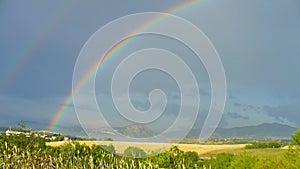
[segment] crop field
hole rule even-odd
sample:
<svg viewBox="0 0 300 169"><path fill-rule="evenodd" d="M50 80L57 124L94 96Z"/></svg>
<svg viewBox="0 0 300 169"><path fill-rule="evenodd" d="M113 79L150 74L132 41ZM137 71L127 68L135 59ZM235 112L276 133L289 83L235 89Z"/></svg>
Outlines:
<svg viewBox="0 0 300 169"><path fill-rule="evenodd" d="M298 143L300 143L300 129L292 136L293 140L289 145L282 148L264 148L264 146L268 147L275 142L262 142L250 145L240 144L209 145L193 144L148 143L134 142L100 141L71 141L47 142L44 138L32 136L18 135L7 136L3 133L0 137L0 168L77 168L79 169L90 168L142 168L200 168L204 169L209 168L232 168L261 169L270 168L274 169L291 168L299 168L300 164L300 148ZM116 155L105 151L110 150L123 156ZM168 150L160 153L163 149ZM103 144L103 147L98 146Z"/></svg>
<svg viewBox="0 0 300 169"><path fill-rule="evenodd" d="M179 149L185 152L192 151L193 151L197 152L200 156L204 154L208 154L214 152L227 152L242 151L244 148L246 144L218 145L210 145L190 144L181 144L161 143L149 143L131 142L127 142L107 141L79 141L80 144L84 144L89 146L96 145L113 145L115 149L117 154L122 154L125 150L127 148L131 146L132 147L137 147L142 149L146 152L157 151L162 150L166 150L176 145ZM58 142L50 142L46 143L46 145L52 146L56 147L64 144L68 142L69 141L60 141Z"/></svg>

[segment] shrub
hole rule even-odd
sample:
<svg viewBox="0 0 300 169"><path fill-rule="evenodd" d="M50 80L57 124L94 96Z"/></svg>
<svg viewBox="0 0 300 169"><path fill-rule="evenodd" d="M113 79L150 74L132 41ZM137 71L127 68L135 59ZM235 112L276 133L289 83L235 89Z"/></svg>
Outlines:
<svg viewBox="0 0 300 169"><path fill-rule="evenodd" d="M140 148L136 147L129 147L124 151L123 155L130 158L142 158L146 157L146 154L144 150Z"/></svg>
<svg viewBox="0 0 300 169"><path fill-rule="evenodd" d="M106 151L111 153L115 153L115 149L113 145L111 144L109 145L101 145L101 149L102 148Z"/></svg>
<svg viewBox="0 0 300 169"><path fill-rule="evenodd" d="M216 156L216 158L211 157L211 159L206 161L204 165L208 167L210 167L216 169L223 169L227 168L231 165L232 159L233 161L234 156L233 154L225 153L221 153Z"/></svg>
<svg viewBox="0 0 300 169"><path fill-rule="evenodd" d="M259 160L260 159L256 156L251 155L246 153L244 153L237 156L234 156L233 161L232 160L230 167L228 168L233 169L250 169L254 168L254 167Z"/></svg>
<svg viewBox="0 0 300 169"><path fill-rule="evenodd" d="M278 142L253 142L252 144L248 145L245 146L246 149L255 149L270 148L278 148L282 147L282 144Z"/></svg>
<svg viewBox="0 0 300 169"><path fill-rule="evenodd" d="M300 134L300 128L298 128L296 132L291 136L292 138L292 144L290 145L288 150L285 154L285 158L286 168L299 168L300 166Z"/></svg>
<svg viewBox="0 0 300 169"><path fill-rule="evenodd" d="M112 140L114 139L105 137L104 139L103 137L103 141L114 141Z"/></svg>
<svg viewBox="0 0 300 169"><path fill-rule="evenodd" d="M293 134L292 134L291 138L292 136L292 144L296 146L300 146L300 128L298 128L296 132Z"/></svg>
<svg viewBox="0 0 300 169"><path fill-rule="evenodd" d="M275 161L271 159L259 159L259 162L256 163L253 168L256 169L281 169L286 167L284 166L282 166L281 163Z"/></svg>

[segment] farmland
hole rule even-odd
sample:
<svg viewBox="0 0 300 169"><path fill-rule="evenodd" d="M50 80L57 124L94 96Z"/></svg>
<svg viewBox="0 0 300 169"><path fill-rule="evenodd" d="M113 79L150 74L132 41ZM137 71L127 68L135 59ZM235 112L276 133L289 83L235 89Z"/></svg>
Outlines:
<svg viewBox="0 0 300 169"><path fill-rule="evenodd" d="M181 144L161 143L148 143L128 142L107 141L79 141L79 143L83 145L84 144L89 146L96 145L113 145L115 149L117 154L122 154L125 150L127 148L131 146L132 147L137 147L142 149L146 152L149 152L162 150L166 150L176 145L179 149L185 152L191 151L195 151L196 152L200 155L206 154L217 151L225 151L223 152L230 151L230 152L235 151L242 150L245 146L247 144L242 144L222 145L209 145L189 144ZM51 146L57 147L55 146L60 146L66 143L68 143L68 141L61 141L59 142L49 142L45 144Z"/></svg>
<svg viewBox="0 0 300 169"><path fill-rule="evenodd" d="M161 143L140 143L107 141L79 141L57 142L48 142L43 138L32 135L29 137L25 135L12 135L8 136L4 134L0 135L0 168L76 168L80 169L87 168L204 168L243 168L250 169L271 168L275 169L288 168L299 168L300 148L300 128L296 133L292 135L292 141L288 147L280 148L267 148L273 142L262 142L254 144L247 150L245 144L210 145L188 144L179 144L171 148L173 144ZM164 151L160 151L167 148L171 149ZM110 152L107 151L109 148Z"/></svg>

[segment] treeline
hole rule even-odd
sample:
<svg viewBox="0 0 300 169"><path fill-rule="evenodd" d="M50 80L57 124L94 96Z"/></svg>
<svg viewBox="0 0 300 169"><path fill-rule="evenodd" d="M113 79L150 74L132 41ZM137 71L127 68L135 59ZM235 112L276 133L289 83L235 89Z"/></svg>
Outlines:
<svg viewBox="0 0 300 169"><path fill-rule="evenodd" d="M272 141L268 141L270 142L254 142L250 144L245 146L246 149L256 149L271 148L280 148L284 146L286 146L286 144L284 143Z"/></svg>
<svg viewBox="0 0 300 169"><path fill-rule="evenodd" d="M91 146L81 145L77 142L71 142L58 147L50 147L45 145L45 141L43 138L31 136L30 138L23 135L15 136L0 135L0 168L69 168L76 168L80 169L87 168L91 169L96 168L112 168L116 169L133 168L199 168L207 169L209 168L216 169L221 169L225 168L236 169L262 169L266 168L279 169L285 168L289 169L296 168L300 168L300 130L298 130L292 137L293 141L283 156L275 159L268 159L245 153L238 155L229 154L227 153L219 154L215 157L204 159L200 159L197 153L193 152L184 152L175 147L166 152L150 154L154 156L145 157L148 155L142 150L138 148L132 147L127 148L124 152L124 156L119 156L109 152L114 152L114 148L112 145L108 146ZM137 159L132 159L131 157L135 157Z"/></svg>

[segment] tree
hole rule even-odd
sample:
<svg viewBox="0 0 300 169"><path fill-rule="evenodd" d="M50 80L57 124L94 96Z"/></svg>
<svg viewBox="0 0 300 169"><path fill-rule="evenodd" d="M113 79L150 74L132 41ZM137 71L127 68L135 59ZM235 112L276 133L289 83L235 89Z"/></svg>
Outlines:
<svg viewBox="0 0 300 169"><path fill-rule="evenodd" d="M104 140L102 141L113 141L113 139L111 138L106 137L102 139Z"/></svg>
<svg viewBox="0 0 300 169"><path fill-rule="evenodd" d="M205 163L205 166L212 166L210 167L216 169L220 169L229 168L231 164L231 163L233 160L234 156L233 154L225 153L221 153L216 156L216 158L213 157Z"/></svg>
<svg viewBox="0 0 300 169"><path fill-rule="evenodd" d="M289 147L288 151L285 154L285 158L287 166L286 168L299 168L300 164L300 133L300 129L299 127L293 135L292 133L292 143Z"/></svg>
<svg viewBox="0 0 300 169"><path fill-rule="evenodd" d="M26 124L24 120L21 120L18 124L19 128L22 129L26 129Z"/></svg>
<svg viewBox="0 0 300 169"><path fill-rule="evenodd" d="M124 151L123 155L130 158L141 158L146 157L146 154L144 150L140 148L136 147L129 147Z"/></svg>
<svg viewBox="0 0 300 169"><path fill-rule="evenodd" d="M109 145L101 145L102 148L106 151L110 152L111 153L115 153L115 149L113 145L111 144Z"/></svg>
<svg viewBox="0 0 300 169"><path fill-rule="evenodd" d="M291 138L292 136L292 144L296 146L300 146L300 128L298 128L294 134L292 134Z"/></svg>

